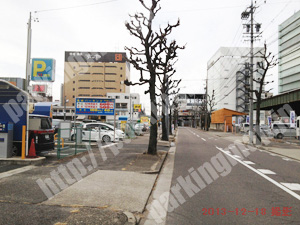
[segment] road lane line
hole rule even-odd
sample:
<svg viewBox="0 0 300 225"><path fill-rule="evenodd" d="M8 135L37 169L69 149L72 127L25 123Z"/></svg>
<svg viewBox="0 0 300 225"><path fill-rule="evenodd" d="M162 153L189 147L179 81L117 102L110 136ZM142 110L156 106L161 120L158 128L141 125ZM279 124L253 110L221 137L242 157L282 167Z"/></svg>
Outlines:
<svg viewBox="0 0 300 225"><path fill-rule="evenodd" d="M206 139L202 138L200 138L204 141L206 141Z"/></svg>
<svg viewBox="0 0 300 225"><path fill-rule="evenodd" d="M294 183L281 183L281 184L294 191L300 191L300 184Z"/></svg>
<svg viewBox="0 0 300 225"><path fill-rule="evenodd" d="M299 195L286 187L278 182L272 179L259 171L252 167L242 161L227 153L221 148L215 146L218 150L222 152L235 160L246 167L259 175L275 185L289 194L296 198L296 199L300 200L300 195Z"/></svg>
<svg viewBox="0 0 300 225"><path fill-rule="evenodd" d="M276 173L270 170L266 169L256 169L259 171L264 174L276 174Z"/></svg>
<svg viewBox="0 0 300 225"><path fill-rule="evenodd" d="M1 173L0 175L0 179L11 176L17 174L30 170L36 167L31 165L30 166L26 166L21 168L16 169Z"/></svg>
<svg viewBox="0 0 300 225"><path fill-rule="evenodd" d="M245 163L249 165L253 165L256 164L250 161L242 161Z"/></svg>

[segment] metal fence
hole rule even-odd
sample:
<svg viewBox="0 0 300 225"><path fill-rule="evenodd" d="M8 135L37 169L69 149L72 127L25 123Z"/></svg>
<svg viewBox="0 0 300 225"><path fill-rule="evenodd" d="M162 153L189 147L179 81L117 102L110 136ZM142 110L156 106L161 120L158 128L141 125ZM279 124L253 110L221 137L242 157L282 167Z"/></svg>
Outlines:
<svg viewBox="0 0 300 225"><path fill-rule="evenodd" d="M68 129L58 129L58 131L56 135L56 139L57 157L59 159L70 156L75 155L79 154L78 153L87 151L91 149L91 136L92 130L84 130L85 134L83 139L82 137L83 129L81 126L77 127L76 127Z"/></svg>

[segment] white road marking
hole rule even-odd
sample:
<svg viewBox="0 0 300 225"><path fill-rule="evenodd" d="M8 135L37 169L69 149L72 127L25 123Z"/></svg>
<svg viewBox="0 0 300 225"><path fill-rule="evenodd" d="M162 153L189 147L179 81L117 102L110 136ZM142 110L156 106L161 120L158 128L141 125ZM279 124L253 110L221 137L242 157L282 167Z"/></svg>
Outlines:
<svg viewBox="0 0 300 225"><path fill-rule="evenodd" d="M206 141L206 139L202 138L200 138L204 141Z"/></svg>
<svg viewBox="0 0 300 225"><path fill-rule="evenodd" d="M241 157L237 155L232 155L237 158L241 158Z"/></svg>
<svg viewBox="0 0 300 225"><path fill-rule="evenodd" d="M200 137L198 134L197 137Z"/></svg>
<svg viewBox="0 0 300 225"><path fill-rule="evenodd" d="M226 153L231 154L231 152L229 151L225 151Z"/></svg>
<svg viewBox="0 0 300 225"><path fill-rule="evenodd" d="M270 170L266 169L256 169L259 171L264 174L272 174L270 175L275 174L276 174L276 173Z"/></svg>
<svg viewBox="0 0 300 225"><path fill-rule="evenodd" d="M291 159L287 158L282 158L283 160L288 161L293 161Z"/></svg>
<svg viewBox="0 0 300 225"><path fill-rule="evenodd" d="M300 191L300 184L296 183L281 183L281 184L294 191Z"/></svg>
<svg viewBox="0 0 300 225"><path fill-rule="evenodd" d="M249 165L253 165L256 164L250 161L242 161L245 163Z"/></svg>
<svg viewBox="0 0 300 225"><path fill-rule="evenodd" d="M272 153L268 153L272 156L279 156L277 155Z"/></svg>
<svg viewBox="0 0 300 225"><path fill-rule="evenodd" d="M230 157L234 159L238 162L246 167L259 175L275 185L289 194L295 198L299 200L300 200L300 195L299 195L286 187L278 182L272 179L259 171L252 167L248 165L242 161L225 152L223 149L216 146L217 149Z"/></svg>
<svg viewBox="0 0 300 225"><path fill-rule="evenodd" d="M11 176L17 174L30 170L36 167L32 165L29 166L27 166L16 169L1 173L0 175L0 179Z"/></svg>

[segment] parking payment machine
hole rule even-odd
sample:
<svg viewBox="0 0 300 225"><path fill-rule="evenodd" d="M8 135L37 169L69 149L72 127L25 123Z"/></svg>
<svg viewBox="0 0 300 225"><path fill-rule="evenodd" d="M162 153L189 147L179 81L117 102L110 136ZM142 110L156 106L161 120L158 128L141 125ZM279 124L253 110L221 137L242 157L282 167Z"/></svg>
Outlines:
<svg viewBox="0 0 300 225"><path fill-rule="evenodd" d="M13 139L13 124L9 122L0 122L0 158L8 158L12 157Z"/></svg>

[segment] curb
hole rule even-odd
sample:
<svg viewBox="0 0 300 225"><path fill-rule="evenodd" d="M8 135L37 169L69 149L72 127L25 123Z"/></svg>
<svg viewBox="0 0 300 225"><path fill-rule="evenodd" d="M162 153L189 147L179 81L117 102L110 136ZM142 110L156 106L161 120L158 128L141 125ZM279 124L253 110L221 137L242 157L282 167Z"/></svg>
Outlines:
<svg viewBox="0 0 300 225"><path fill-rule="evenodd" d="M161 170L168 155L168 153L170 149L166 152L166 153L163 160L162 161L162 162L159 168L157 169L159 170L149 171L143 171L140 173L147 174L159 174Z"/></svg>
<svg viewBox="0 0 300 225"><path fill-rule="evenodd" d="M126 221L125 225L135 225L137 224L137 220L133 213L127 211L122 213L125 214L127 218L127 223Z"/></svg>

